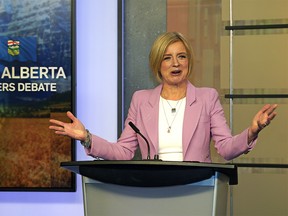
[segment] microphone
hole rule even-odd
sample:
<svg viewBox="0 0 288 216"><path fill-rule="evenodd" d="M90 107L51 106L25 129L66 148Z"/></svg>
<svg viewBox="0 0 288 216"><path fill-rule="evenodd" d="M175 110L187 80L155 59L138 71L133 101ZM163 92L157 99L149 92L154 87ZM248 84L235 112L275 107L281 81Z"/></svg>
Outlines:
<svg viewBox="0 0 288 216"><path fill-rule="evenodd" d="M137 127L130 121L128 124L129 124L132 129L144 139L147 145L147 150L148 148L147 152L148 150L147 155L147 160L150 160L150 146L148 140L143 135Z"/></svg>

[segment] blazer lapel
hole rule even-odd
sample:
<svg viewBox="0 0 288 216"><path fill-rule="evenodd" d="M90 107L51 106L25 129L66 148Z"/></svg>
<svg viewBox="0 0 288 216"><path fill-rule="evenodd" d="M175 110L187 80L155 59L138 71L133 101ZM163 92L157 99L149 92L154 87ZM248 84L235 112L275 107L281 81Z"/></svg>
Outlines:
<svg viewBox="0 0 288 216"><path fill-rule="evenodd" d="M151 148L154 147L155 152L158 152L158 125L159 117L158 119L159 113L159 105L160 95L162 87L162 85L158 85L154 90L153 88L152 93L148 101L147 106L143 106L141 110L143 115L142 117L143 123L144 126L147 133L147 138L150 139L151 143L149 143Z"/></svg>
<svg viewBox="0 0 288 216"><path fill-rule="evenodd" d="M153 89L150 97L146 106L142 106L141 109L143 124L147 133L147 137L151 148L151 151L153 147L155 152L158 152L158 132L159 110L159 105L160 95L162 88L162 84ZM202 104L196 100L196 89L189 81L187 87L186 100L186 104L184 117L183 128L183 138L182 136L183 144L183 155L185 156L187 149L195 131L200 118L202 108Z"/></svg>
<svg viewBox="0 0 288 216"><path fill-rule="evenodd" d="M196 129L196 127L199 121L202 107L202 104L197 101L196 98L196 88L189 82L187 87L186 98L186 105L184 117L183 128L183 133L182 137L183 141L183 156L185 157L186 152L190 142Z"/></svg>

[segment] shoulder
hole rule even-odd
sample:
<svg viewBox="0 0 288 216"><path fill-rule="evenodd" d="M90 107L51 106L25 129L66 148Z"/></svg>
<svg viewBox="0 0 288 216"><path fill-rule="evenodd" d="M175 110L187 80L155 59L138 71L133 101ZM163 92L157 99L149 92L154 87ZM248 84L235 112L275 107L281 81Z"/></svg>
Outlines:
<svg viewBox="0 0 288 216"><path fill-rule="evenodd" d="M141 90L138 90L133 93L133 96L137 97L144 96L148 96L152 94L153 90L154 89L145 89Z"/></svg>
<svg viewBox="0 0 288 216"><path fill-rule="evenodd" d="M155 102L156 95L154 89L147 89L143 90L138 90L134 92L131 100L131 104L134 106L139 106L139 107L144 105L145 104L154 104ZM159 100L159 97L158 98Z"/></svg>
<svg viewBox="0 0 288 216"><path fill-rule="evenodd" d="M219 95L216 89L215 88L205 87L199 87L195 89L195 97L196 101L200 102L207 107L213 107L220 102L219 97Z"/></svg>
<svg viewBox="0 0 288 216"><path fill-rule="evenodd" d="M216 89L215 88L205 87L196 87L195 90L195 98L196 104L199 103L202 105L203 112L206 112L209 116L210 114L208 113L213 113L222 110L222 107L219 99L219 95Z"/></svg>
<svg viewBox="0 0 288 216"><path fill-rule="evenodd" d="M216 89L211 87L198 87L194 86L191 82L188 82L187 90L192 97L194 95L197 99L197 97L213 95L218 95L218 93Z"/></svg>
<svg viewBox="0 0 288 216"><path fill-rule="evenodd" d="M133 93L132 100L140 100L138 99L143 100L148 99L151 95L153 91L153 89L145 89L143 90L138 90Z"/></svg>
<svg viewBox="0 0 288 216"><path fill-rule="evenodd" d="M214 97L217 96L218 98L218 93L216 89L215 88L205 87L195 87L195 89L196 95L201 96L207 96L212 97L210 96Z"/></svg>
<svg viewBox="0 0 288 216"><path fill-rule="evenodd" d="M132 97L132 101L135 100L148 101L148 100L152 102L153 103L158 99L159 99L160 94L162 87L162 85L158 85L158 86L152 89L137 90L133 95Z"/></svg>

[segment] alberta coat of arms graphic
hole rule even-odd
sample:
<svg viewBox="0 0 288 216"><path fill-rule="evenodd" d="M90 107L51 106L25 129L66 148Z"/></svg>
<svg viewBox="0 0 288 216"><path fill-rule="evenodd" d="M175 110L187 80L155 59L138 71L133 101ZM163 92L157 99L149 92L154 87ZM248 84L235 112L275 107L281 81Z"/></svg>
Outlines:
<svg viewBox="0 0 288 216"><path fill-rule="evenodd" d="M18 41L8 40L8 53L13 56L16 56L20 54L20 48L19 50L20 44L20 42Z"/></svg>

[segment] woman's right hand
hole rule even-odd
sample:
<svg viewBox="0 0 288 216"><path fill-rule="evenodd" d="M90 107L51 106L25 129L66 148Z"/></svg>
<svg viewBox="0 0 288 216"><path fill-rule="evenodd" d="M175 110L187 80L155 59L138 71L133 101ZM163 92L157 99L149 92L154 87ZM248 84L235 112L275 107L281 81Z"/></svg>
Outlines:
<svg viewBox="0 0 288 216"><path fill-rule="evenodd" d="M68 136L74 139L82 141L86 141L85 140L87 136L87 132L84 126L81 121L74 116L69 110L67 113L67 117L72 120L71 121L70 123L66 123L55 119L51 119L48 121L52 124L49 127L49 129L54 130L56 134L67 136Z"/></svg>

